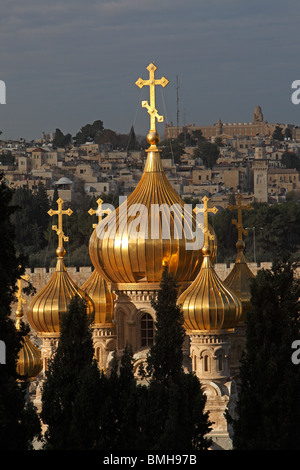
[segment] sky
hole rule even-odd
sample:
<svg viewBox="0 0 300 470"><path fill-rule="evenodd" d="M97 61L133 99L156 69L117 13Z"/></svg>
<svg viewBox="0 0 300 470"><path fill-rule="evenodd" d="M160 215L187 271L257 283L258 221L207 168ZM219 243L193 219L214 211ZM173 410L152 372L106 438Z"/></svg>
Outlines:
<svg viewBox="0 0 300 470"><path fill-rule="evenodd" d="M138 78L148 79L147 65L153 61L157 67L156 78L165 76L170 82L166 88L156 87L157 111L164 116L165 123L177 122L177 91L178 94L179 124L211 125L220 119L224 122L251 122L255 105L261 105L265 120L300 125L300 105L294 105L291 100L293 80L300 80L300 2L296 0L162 0L50 0L1 0L0 29L0 79L6 84L6 104L0 104L0 127L3 139L35 139L58 128L64 133L76 134L84 125L99 119L103 121L104 127L120 133L128 133L133 125L137 135L147 135L150 117L140 101L149 99L149 87L139 88L134 84ZM163 135L164 124L157 124L158 131Z"/></svg>

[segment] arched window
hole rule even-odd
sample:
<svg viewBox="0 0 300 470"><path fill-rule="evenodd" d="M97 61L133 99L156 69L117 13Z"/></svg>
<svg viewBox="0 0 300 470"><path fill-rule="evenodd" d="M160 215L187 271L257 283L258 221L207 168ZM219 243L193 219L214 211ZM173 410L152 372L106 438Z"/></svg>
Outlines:
<svg viewBox="0 0 300 470"><path fill-rule="evenodd" d="M224 355L220 354L218 356L218 370L221 371L223 370L223 356Z"/></svg>
<svg viewBox="0 0 300 470"><path fill-rule="evenodd" d="M209 371L209 357L210 356L206 355L204 357L204 371L207 372Z"/></svg>
<svg viewBox="0 0 300 470"><path fill-rule="evenodd" d="M150 346L153 344L154 338L154 324L153 319L150 314L146 313L141 317L140 323L141 327L141 346L143 347Z"/></svg>

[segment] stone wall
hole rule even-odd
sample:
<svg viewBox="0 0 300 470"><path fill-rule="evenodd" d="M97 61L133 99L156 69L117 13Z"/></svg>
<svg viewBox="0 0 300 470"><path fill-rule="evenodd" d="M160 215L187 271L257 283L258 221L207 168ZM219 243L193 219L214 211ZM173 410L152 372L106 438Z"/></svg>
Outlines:
<svg viewBox="0 0 300 470"><path fill-rule="evenodd" d="M29 274L31 283L32 283L36 290L36 293L40 292L50 279L52 275L55 270L55 267L47 268L39 268L37 267L33 269L26 269L26 274ZM80 287L81 287L90 276L93 270L93 267L68 267L67 270L70 276L75 283ZM234 264L227 265L222 263L217 263L215 266L215 271L223 281L232 269ZM260 269L264 268L269 269L271 268L272 264L271 262L266 262L258 264L254 263L248 263L249 268L251 269L254 274ZM31 301L32 297L25 297L27 301L24 307L24 311L26 314L26 309ZM14 313L16 309L16 304L12 306L12 312Z"/></svg>

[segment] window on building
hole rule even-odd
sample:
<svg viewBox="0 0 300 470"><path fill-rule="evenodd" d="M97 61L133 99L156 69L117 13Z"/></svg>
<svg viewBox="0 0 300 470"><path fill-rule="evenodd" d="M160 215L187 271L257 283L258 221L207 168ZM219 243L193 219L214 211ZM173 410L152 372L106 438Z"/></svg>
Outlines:
<svg viewBox="0 0 300 470"><path fill-rule="evenodd" d="M204 357L204 372L209 372L209 357L210 356L206 355Z"/></svg>
<svg viewBox="0 0 300 470"><path fill-rule="evenodd" d="M141 318L141 346L143 347L152 345L154 340L154 324L153 319L150 314L146 313Z"/></svg>
<svg viewBox="0 0 300 470"><path fill-rule="evenodd" d="M223 370L223 358L222 354L219 354L218 357L218 370L221 371Z"/></svg>

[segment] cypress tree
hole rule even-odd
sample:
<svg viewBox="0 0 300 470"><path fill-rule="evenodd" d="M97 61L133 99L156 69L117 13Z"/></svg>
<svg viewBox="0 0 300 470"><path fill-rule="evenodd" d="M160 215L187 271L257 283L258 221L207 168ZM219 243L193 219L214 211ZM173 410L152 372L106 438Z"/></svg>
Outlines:
<svg viewBox="0 0 300 470"><path fill-rule="evenodd" d="M271 270L260 270L252 283L251 294L252 309L248 315L246 325L246 352L242 360L240 371L241 383L235 419L231 419L234 431L233 446L235 450L298 450L300 445L300 433L299 429L300 413L299 393L300 387L300 366L292 362L292 345L295 340L299 340L300 330L299 302L300 294L300 285L295 273L295 266L289 261L275 261Z"/></svg>
<svg viewBox="0 0 300 470"><path fill-rule="evenodd" d="M89 450L95 448L99 439L99 405L103 399L103 391L102 378L94 357L94 351L90 327L90 321L87 316L84 301L76 296L71 302L67 314L62 318L59 343L55 354L49 365L47 372L42 394L42 408L41 417L47 428L45 435L45 449L58 450L84 449Z"/></svg>
<svg viewBox="0 0 300 470"><path fill-rule="evenodd" d="M183 369L183 344L185 336L183 313L177 303L177 285L172 275L170 275L166 266L163 273L157 297L152 303L156 313L156 326L155 343L151 348L148 356L146 370L141 370L141 375L149 380L146 397L141 408L141 425L143 441L140 445L149 450L177 451L206 450L212 442L207 436L211 428L207 412L204 412L206 397L203 392L198 378L193 373L186 373Z"/></svg>
<svg viewBox="0 0 300 470"><path fill-rule="evenodd" d="M0 449L5 450L31 450L33 438L38 438L40 433L40 423L35 409L32 404L26 402L26 388L21 386L18 382L18 376L16 370L18 355L22 345L22 340L27 331L23 328L18 333L11 315L11 304L15 299L16 281L24 272L25 258L16 255L15 244L15 228L10 220L16 209L11 203L13 192L5 183L2 174L0 174L0 242L0 339L5 346L5 355L0 366Z"/></svg>
<svg viewBox="0 0 300 470"><path fill-rule="evenodd" d="M143 386L138 385L133 371L133 354L131 346L127 344L124 350L120 361L118 361L115 352L106 384L107 389L105 402L101 412L101 423L105 431L102 438L101 448L108 450L116 451L135 450L139 449L140 437L140 414L141 404L145 391Z"/></svg>

